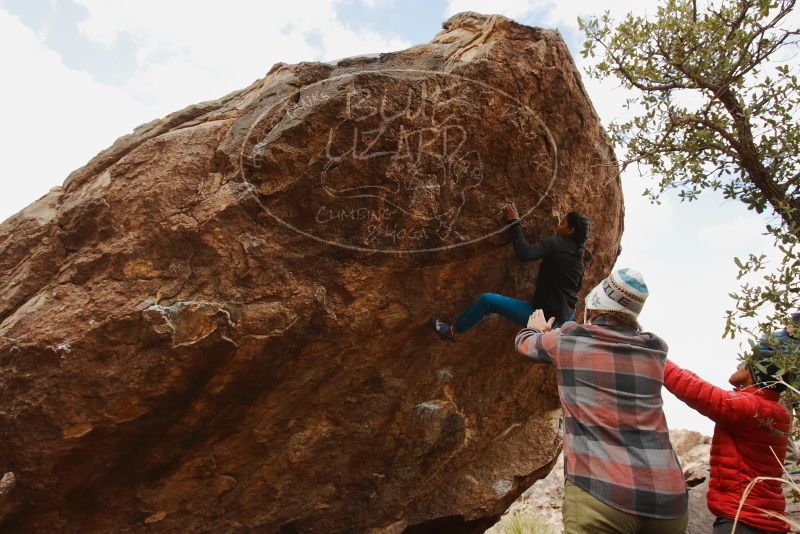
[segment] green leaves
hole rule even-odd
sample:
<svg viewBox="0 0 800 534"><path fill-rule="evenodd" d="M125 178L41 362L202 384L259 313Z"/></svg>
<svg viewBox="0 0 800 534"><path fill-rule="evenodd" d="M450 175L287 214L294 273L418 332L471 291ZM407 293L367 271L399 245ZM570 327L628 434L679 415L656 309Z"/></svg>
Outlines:
<svg viewBox="0 0 800 534"><path fill-rule="evenodd" d="M781 259L770 265L764 255L735 260L741 287L730 295L734 306L727 314L724 336L759 336L745 325L757 319L764 334L786 325L787 315L800 304L800 128L800 86L797 79L798 57L796 52L800 35L797 28L786 26L786 16L794 9L796 0L716 0L697 6L696 18L691 0L663 0L654 18L627 16L617 24L607 12L598 18L579 19L579 26L585 35L581 56L595 59L587 74L598 79L615 78L631 93L625 106L634 116L608 125L609 138L622 153L621 169L634 165L655 184L643 191L654 203L667 190L676 190L681 200L692 201L708 189L721 191L725 198L738 200L751 210L770 217L764 231L773 237ZM780 359L784 373L795 372L800 377L800 354Z"/></svg>
<svg viewBox="0 0 800 534"><path fill-rule="evenodd" d="M658 17L654 20L629 15L616 27L607 12L600 18L579 19L579 25L586 35L582 51L584 57L598 57L588 74L597 78L616 77L637 96L627 105L636 104L642 111L631 120L612 125L609 129L613 143L625 150L623 165L643 165L659 182L658 193L677 188L682 199L695 199L701 189L721 189L728 198L737 198L759 213L770 204L781 217L791 219L790 210L780 210L776 207L782 200L781 192L800 173L800 129L794 111L800 107L800 92L787 64L771 66L768 61L783 48L796 43L796 32L778 27L778 23L794 5L794 1L728 1L715 8L711 5L694 21L691 2L669 0L658 7ZM702 102L698 110L678 105L677 93L689 90ZM757 76L763 69L767 72L760 80Z"/></svg>

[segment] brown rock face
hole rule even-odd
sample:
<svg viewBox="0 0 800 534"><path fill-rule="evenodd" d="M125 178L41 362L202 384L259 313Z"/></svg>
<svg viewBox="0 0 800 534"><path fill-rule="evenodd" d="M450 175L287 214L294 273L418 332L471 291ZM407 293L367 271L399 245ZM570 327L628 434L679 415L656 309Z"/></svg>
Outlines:
<svg viewBox="0 0 800 534"><path fill-rule="evenodd" d="M431 311L451 318L482 291L529 298L537 265L517 263L497 223L499 202L514 198L531 238L549 235L559 215L577 209L595 221L589 247L594 253L584 291L606 274L617 256L622 228L622 198L612 153L566 48L557 33L526 27L501 17L461 14L450 19L432 42L400 52L320 64L278 65L248 88L138 127L70 176L65 183L0 226L0 476L10 473L0 497L0 532L474 532L490 524L534 480L545 475L559 450L559 413L552 372L513 354L514 325L493 317L455 344L439 342L424 324Z"/></svg>

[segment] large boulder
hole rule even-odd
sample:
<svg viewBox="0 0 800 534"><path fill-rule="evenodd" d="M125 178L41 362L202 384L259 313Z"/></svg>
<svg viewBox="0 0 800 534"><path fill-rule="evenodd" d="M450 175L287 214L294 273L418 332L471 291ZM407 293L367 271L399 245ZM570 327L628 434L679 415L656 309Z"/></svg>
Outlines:
<svg viewBox="0 0 800 534"><path fill-rule="evenodd" d="M618 253L624 210L615 159L565 44L557 32L526 27L502 17L464 13L451 18L432 42L403 51L326 63L278 64L253 85L215 101L199 104L144 125L114 143L43 198L0 225L0 476L6 475L0 498L0 530L7 532L477 532L490 525L525 488L548 473L560 447L558 403L552 370L514 355L515 325L493 318L454 344L440 342L425 325L431 311L452 317L482 291L527 298L532 292L537 265L517 263L498 222L498 204L514 198L529 236L545 237L568 210L584 211L595 221L585 291L608 273Z"/></svg>

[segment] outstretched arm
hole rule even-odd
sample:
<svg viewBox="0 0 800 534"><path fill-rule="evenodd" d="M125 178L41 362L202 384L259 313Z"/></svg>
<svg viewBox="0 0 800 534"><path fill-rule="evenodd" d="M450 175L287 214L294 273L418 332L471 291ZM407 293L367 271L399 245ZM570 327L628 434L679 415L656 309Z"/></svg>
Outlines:
<svg viewBox="0 0 800 534"><path fill-rule="evenodd" d="M515 254L518 260L522 262L526 262L540 259L555 251L555 247L554 237L548 238L541 241L530 244L526 240L521 227L520 221L517 220L512 222L508 232L514 248Z"/></svg>
<svg viewBox="0 0 800 534"><path fill-rule="evenodd" d="M667 360L664 375L664 384L666 388L682 401L695 410L716 422L731 426L747 427L754 428L759 426L758 411L758 405L751 394L725 390L715 386L703 380L690 371L681 368L675 364L671 360Z"/></svg>
<svg viewBox="0 0 800 534"><path fill-rule="evenodd" d="M519 353L532 359L537 363L548 364L553 364L557 358L558 338L560 334L560 329L558 329L544 333L532 328L523 328L517 335L515 341L516 348Z"/></svg>

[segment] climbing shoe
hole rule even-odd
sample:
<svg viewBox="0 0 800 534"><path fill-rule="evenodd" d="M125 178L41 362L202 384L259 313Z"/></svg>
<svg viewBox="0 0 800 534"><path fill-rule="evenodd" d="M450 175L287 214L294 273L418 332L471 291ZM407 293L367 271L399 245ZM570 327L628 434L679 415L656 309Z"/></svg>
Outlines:
<svg viewBox="0 0 800 534"><path fill-rule="evenodd" d="M431 325L439 337L444 340L447 341L455 342L456 338L455 329L454 325L449 324L440 320L436 317L431 317L430 322Z"/></svg>

